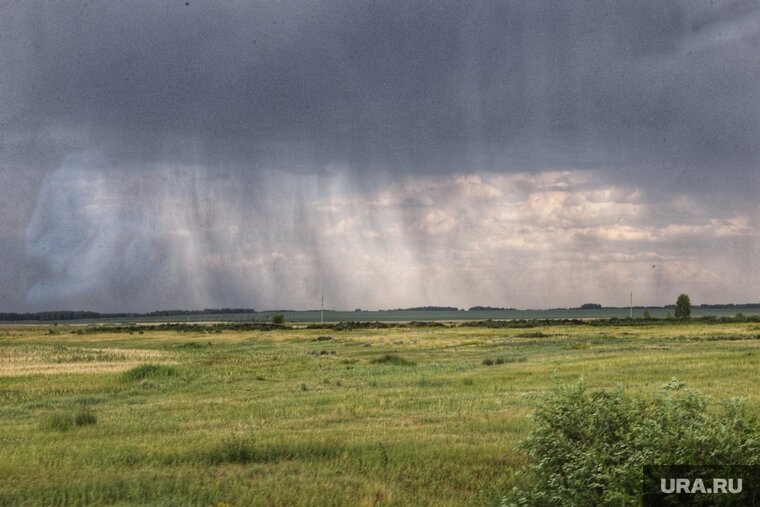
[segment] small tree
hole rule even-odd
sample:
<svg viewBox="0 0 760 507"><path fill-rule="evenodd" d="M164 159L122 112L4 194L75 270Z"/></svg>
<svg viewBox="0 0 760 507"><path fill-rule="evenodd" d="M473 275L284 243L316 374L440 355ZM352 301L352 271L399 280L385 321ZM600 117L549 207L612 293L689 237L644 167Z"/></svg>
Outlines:
<svg viewBox="0 0 760 507"><path fill-rule="evenodd" d="M284 315L282 314L275 314L272 316L272 320L273 324L275 324L280 325L284 323Z"/></svg>
<svg viewBox="0 0 760 507"><path fill-rule="evenodd" d="M683 319L689 318L691 311L691 304L689 296L686 294L682 294L678 296L675 308L675 314L676 318Z"/></svg>

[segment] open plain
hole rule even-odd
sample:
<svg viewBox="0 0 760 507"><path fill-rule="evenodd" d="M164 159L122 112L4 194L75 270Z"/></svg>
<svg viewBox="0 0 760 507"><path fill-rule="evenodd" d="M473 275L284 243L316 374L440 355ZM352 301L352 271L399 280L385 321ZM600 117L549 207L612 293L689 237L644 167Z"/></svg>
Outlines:
<svg viewBox="0 0 760 507"><path fill-rule="evenodd" d="M531 430L531 414L539 397L553 387L583 378L590 387L622 386L633 392L654 392L674 377L714 398L745 396L751 412L760 412L757 372L760 365L760 322L653 321L621 324L575 323L518 327L450 326L405 326L389 328L244 330L211 325L170 328L49 325L3 326L0 335L0 505L142 504L147 505L495 505L520 478L517 474L529 458L517 447Z"/></svg>

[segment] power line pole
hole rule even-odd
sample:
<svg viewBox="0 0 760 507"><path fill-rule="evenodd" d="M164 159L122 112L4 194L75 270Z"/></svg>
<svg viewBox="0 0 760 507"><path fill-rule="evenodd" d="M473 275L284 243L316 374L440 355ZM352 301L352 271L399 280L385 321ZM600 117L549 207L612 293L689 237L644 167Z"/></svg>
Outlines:
<svg viewBox="0 0 760 507"><path fill-rule="evenodd" d="M633 318L632 301L633 301L632 296L633 293L631 291L630 296L630 318Z"/></svg>
<svg viewBox="0 0 760 507"><path fill-rule="evenodd" d="M321 324L325 323L324 322L324 296L322 296L321 299Z"/></svg>

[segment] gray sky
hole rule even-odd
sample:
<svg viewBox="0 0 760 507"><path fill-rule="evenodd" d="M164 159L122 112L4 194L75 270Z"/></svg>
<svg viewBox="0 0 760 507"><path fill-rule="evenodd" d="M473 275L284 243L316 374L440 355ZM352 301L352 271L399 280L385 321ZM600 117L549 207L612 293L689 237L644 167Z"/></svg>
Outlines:
<svg viewBox="0 0 760 507"><path fill-rule="evenodd" d="M632 290L639 304L667 304L686 291L695 303L760 301L760 170L760 1L648 1L400 2L322 1L192 2L0 2L0 311L86 308L100 311L216 306L316 308L323 292L327 306L347 309L427 305L550 307L596 302L623 306Z"/></svg>

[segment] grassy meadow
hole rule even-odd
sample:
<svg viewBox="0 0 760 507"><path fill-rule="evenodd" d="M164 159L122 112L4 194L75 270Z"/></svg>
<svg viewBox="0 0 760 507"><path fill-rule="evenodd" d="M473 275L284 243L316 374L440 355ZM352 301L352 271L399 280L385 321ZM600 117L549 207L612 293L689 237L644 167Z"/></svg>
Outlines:
<svg viewBox="0 0 760 507"><path fill-rule="evenodd" d="M760 322L708 324L696 321L664 325L654 322L637 325L557 325L521 329L474 327L408 327L338 331L329 329L217 330L77 333L77 326L0 326L0 505L463 505L493 505L516 483L515 473L527 460L516 448L532 428L530 416L538 397L557 385L575 382L581 375L591 388L622 385L633 392L658 390L673 377L713 397L746 396L751 410L760 413L757 372L760 367Z"/></svg>

